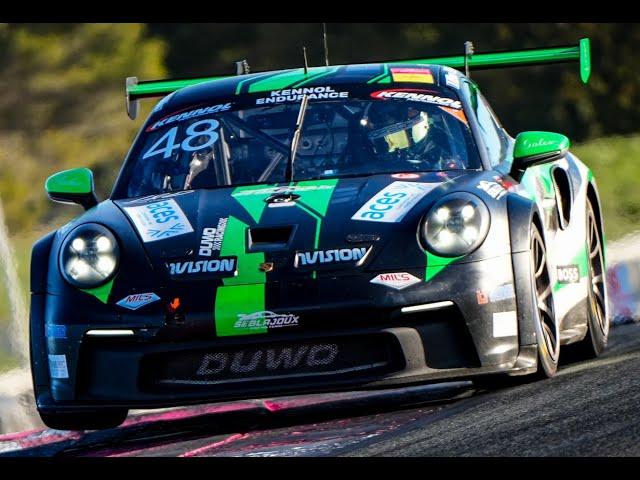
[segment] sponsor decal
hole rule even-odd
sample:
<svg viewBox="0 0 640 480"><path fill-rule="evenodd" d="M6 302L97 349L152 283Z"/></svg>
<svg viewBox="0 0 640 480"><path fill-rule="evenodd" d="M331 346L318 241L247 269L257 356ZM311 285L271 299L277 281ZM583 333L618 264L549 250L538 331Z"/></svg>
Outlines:
<svg viewBox="0 0 640 480"><path fill-rule="evenodd" d="M234 197L250 196L255 195L265 195L281 193L286 194L297 192L304 192L322 190L333 190L335 185L320 185L304 185L290 186L272 187L238 191L233 193Z"/></svg>
<svg viewBox="0 0 640 480"><path fill-rule="evenodd" d="M505 195L507 194L507 190L500 184L496 182L492 181L481 180L477 186L478 189L485 191L488 195L497 200L501 199Z"/></svg>
<svg viewBox="0 0 640 480"><path fill-rule="evenodd" d="M359 209L351 218L353 220L395 223L400 222L409 211L428 193L439 185L439 183L430 183L408 182L397 181L388 185L374 196Z"/></svg>
<svg viewBox="0 0 640 480"><path fill-rule="evenodd" d="M391 177L395 179L419 179L420 175L419 174L411 173L399 173L395 174L392 174Z"/></svg>
<svg viewBox="0 0 640 480"><path fill-rule="evenodd" d="M499 176L495 176L494 178L496 182L504 188L508 190L510 190L516 187L515 183L504 178Z"/></svg>
<svg viewBox="0 0 640 480"><path fill-rule="evenodd" d="M329 366L334 363L339 352L338 344L318 344L314 345L304 345L297 347L270 348L250 351L243 350L231 353L223 352L213 353L204 355L196 374L200 376L218 375L226 373L250 373L258 370L283 371L290 370L300 367L308 367Z"/></svg>
<svg viewBox="0 0 640 480"><path fill-rule="evenodd" d="M247 329L251 330L256 329L264 330L264 328L270 329L286 327L299 326L299 316L290 313L284 314L279 314L269 311L261 311L248 314L239 313L237 316L238 318L234 324L234 329Z"/></svg>
<svg viewBox="0 0 640 480"><path fill-rule="evenodd" d="M221 258L210 260L174 262L168 262L167 265L170 275L173 277L196 274L219 273L228 273L235 272L236 266L236 257L219 257Z"/></svg>
<svg viewBox="0 0 640 480"><path fill-rule="evenodd" d="M489 300L486 294L480 290L477 290L476 292L476 296L478 305L483 305L488 303L490 301Z"/></svg>
<svg viewBox="0 0 640 480"><path fill-rule="evenodd" d="M446 85L456 89L460 89L459 79L457 75L452 72L446 70L445 75L445 79Z"/></svg>
<svg viewBox="0 0 640 480"><path fill-rule="evenodd" d="M309 100L326 99L349 98L349 92L345 91L335 91L331 86L321 86L317 87L310 87L287 89L277 90L271 91L269 97L256 98L256 105L273 104L291 102L300 102L305 94L307 95Z"/></svg>
<svg viewBox="0 0 640 480"><path fill-rule="evenodd" d="M228 217L220 218L216 227L207 227L203 228L199 249L199 255L210 257L214 251L220 251L226 227L228 221Z"/></svg>
<svg viewBox="0 0 640 480"><path fill-rule="evenodd" d="M258 267L260 271L264 272L266 272L264 273L273 271L274 267L274 263L272 262L262 262L264 263L260 263Z"/></svg>
<svg viewBox="0 0 640 480"><path fill-rule="evenodd" d="M525 147L529 148L538 147L550 146L554 144L554 142L540 138L536 141L532 141L527 139L525 139L523 143Z"/></svg>
<svg viewBox="0 0 640 480"><path fill-rule="evenodd" d="M458 109L462 109L462 105L460 101L445 97L438 96L427 90L405 89L389 89L371 93L371 98L382 99L397 99L432 104Z"/></svg>
<svg viewBox="0 0 640 480"><path fill-rule="evenodd" d="M508 284L501 285L492 290L488 297L491 302L496 302L513 298L515 297L515 292L513 284L510 283Z"/></svg>
<svg viewBox="0 0 640 480"><path fill-rule="evenodd" d="M164 201L156 202L140 206L130 207L123 207L129 217L133 222L144 243L152 242L190 233L194 231L186 216L174 200L170 199Z"/></svg>
<svg viewBox="0 0 640 480"><path fill-rule="evenodd" d="M146 293L132 294L125 297L116 303L118 306L132 310L135 310L143 306L156 301L161 298L153 292Z"/></svg>
<svg viewBox="0 0 640 480"><path fill-rule="evenodd" d="M370 282L371 283L383 285L397 290L401 290L417 283L421 283L421 280L410 273L404 272L400 272L396 273L390 273L380 274L373 278Z"/></svg>
<svg viewBox="0 0 640 480"><path fill-rule="evenodd" d="M493 337L495 338L517 336L517 317L515 311L510 311L506 312L498 312L493 314Z"/></svg>
<svg viewBox="0 0 640 480"><path fill-rule="evenodd" d="M563 284L578 283L580 279L579 269L577 265L569 265L565 266L557 266L557 281Z"/></svg>
<svg viewBox="0 0 640 480"><path fill-rule="evenodd" d="M190 110L182 113L178 112L169 115L159 120L146 129L147 132L153 131L159 128L173 123L180 122L205 115L227 111L231 109L232 105L231 103L226 103ZM159 102L158 106L160 106Z"/></svg>
<svg viewBox="0 0 640 480"><path fill-rule="evenodd" d="M430 69L424 68L400 68L396 67L390 69L391 74L394 82L408 82L425 83L434 84L434 78Z"/></svg>
<svg viewBox="0 0 640 480"><path fill-rule="evenodd" d="M50 375L52 379L68 379L69 377L66 358L66 355L55 355L49 354L48 357L49 363L49 367Z"/></svg>
<svg viewBox="0 0 640 480"><path fill-rule="evenodd" d="M321 250L302 252L297 252L296 254L294 267L296 267L319 264L328 264L348 262L357 262L356 265L359 265L367 254L371 247L357 247L355 248L349 248L326 250Z"/></svg>
<svg viewBox="0 0 640 480"><path fill-rule="evenodd" d="M51 338L67 338L66 329L66 325L46 324L46 337Z"/></svg>

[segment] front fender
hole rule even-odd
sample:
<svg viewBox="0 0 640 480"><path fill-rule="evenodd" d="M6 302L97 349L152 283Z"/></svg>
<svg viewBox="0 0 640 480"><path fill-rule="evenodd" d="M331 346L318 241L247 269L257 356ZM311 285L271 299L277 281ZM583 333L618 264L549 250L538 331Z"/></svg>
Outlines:
<svg viewBox="0 0 640 480"><path fill-rule="evenodd" d="M531 281L532 274L531 270L530 249L531 227L535 215L539 215L538 207L533 201L516 194L509 194L507 198L507 210L509 221L509 228L514 278L514 286L516 294L520 345L530 345L536 343L534 319L536 310L536 293ZM544 231L540 233L544 240Z"/></svg>

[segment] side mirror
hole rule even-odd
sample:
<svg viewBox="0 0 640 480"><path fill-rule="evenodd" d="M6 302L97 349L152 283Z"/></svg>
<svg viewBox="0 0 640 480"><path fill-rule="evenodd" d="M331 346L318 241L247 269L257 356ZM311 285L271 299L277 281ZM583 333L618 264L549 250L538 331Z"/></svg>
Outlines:
<svg viewBox="0 0 640 480"><path fill-rule="evenodd" d="M96 205L98 201L94 191L93 174L91 170L87 168L77 168L59 172L51 176L46 180L45 189L50 199L57 202L66 203L75 203L81 205L86 211Z"/></svg>
<svg viewBox="0 0 640 480"><path fill-rule="evenodd" d="M513 162L510 174L515 180L520 181L526 169L532 166L552 162L563 158L567 152L570 145L569 139L564 135L556 133L539 131L527 131L517 135L515 142L513 154Z"/></svg>

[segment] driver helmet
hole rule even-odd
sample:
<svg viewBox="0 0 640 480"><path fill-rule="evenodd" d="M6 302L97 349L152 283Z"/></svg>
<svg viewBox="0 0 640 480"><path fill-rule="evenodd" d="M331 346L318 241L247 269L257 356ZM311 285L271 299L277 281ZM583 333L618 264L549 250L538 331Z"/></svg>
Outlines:
<svg viewBox="0 0 640 480"><path fill-rule="evenodd" d="M426 145L430 127L428 114L402 102L395 102L377 101L371 103L365 113L361 122L364 127L369 130L367 135L377 154L387 154L404 151L409 152L421 151L423 146Z"/></svg>

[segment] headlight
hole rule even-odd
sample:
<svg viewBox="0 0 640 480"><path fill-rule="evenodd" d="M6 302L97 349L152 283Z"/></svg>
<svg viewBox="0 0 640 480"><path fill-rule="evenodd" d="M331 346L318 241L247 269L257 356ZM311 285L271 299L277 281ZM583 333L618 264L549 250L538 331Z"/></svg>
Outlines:
<svg viewBox="0 0 640 480"><path fill-rule="evenodd" d="M481 199L469 193L457 192L445 196L434 205L424 219L421 225L421 236L427 249L437 255L445 257L461 256L470 253L482 244L488 232L490 220L489 210Z"/></svg>
<svg viewBox="0 0 640 480"><path fill-rule="evenodd" d="M115 236L104 226L97 224L83 224L72 231L63 242L60 252L60 269L64 277L70 284L83 289L96 287L107 282L114 276L119 264L119 247Z"/></svg>

